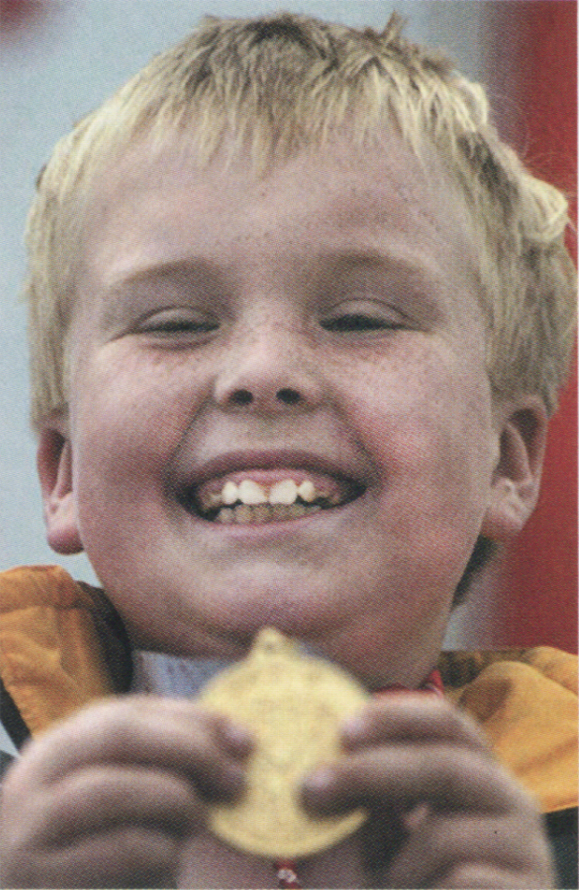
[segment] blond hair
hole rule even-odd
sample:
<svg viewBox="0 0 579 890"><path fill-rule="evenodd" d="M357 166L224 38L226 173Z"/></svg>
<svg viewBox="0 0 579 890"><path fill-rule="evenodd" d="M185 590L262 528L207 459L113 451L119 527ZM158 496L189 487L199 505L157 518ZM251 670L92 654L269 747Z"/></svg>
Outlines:
<svg viewBox="0 0 579 890"><path fill-rule="evenodd" d="M200 163L208 163L229 132L251 152L258 170L309 145L319 146L347 119L360 143L376 134L380 125L395 126L409 146L419 155L424 145L434 146L460 187L477 228L480 245L480 298L487 325L487 368L494 392L508 396L523 392L540 394L551 412L556 406L557 392L566 374L574 336L575 271L564 245L568 203L559 191L529 175L513 151L501 142L488 119L488 103L482 88L459 75L448 60L413 44L401 35L401 21L395 14L382 32L359 30L298 15L281 13L257 19L205 19L184 41L160 55L59 142L40 178L28 225L29 271L24 289L30 312L30 328L33 423L38 424L50 414L67 409L67 338L74 301L75 262L82 237L82 207L92 181L114 154L146 136L154 152L177 133L186 133L198 150Z"/></svg>

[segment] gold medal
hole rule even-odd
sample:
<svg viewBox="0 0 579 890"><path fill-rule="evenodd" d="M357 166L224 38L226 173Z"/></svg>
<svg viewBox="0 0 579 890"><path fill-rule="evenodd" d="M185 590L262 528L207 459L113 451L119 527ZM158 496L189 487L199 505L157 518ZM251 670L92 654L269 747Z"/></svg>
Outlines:
<svg viewBox="0 0 579 890"><path fill-rule="evenodd" d="M300 791L303 775L318 764L334 760L340 756L339 725L364 705L370 696L362 686L343 670L321 659L302 654L296 644L271 627L260 632L247 659L224 671L205 687L200 700L211 709L227 715L253 732L256 744L247 766L247 789L242 799L234 805L213 805L210 810L209 827L220 839L245 852L270 858L300 858L330 847L356 830L364 822L365 814L361 809L343 816L319 819L307 814L300 802Z"/></svg>

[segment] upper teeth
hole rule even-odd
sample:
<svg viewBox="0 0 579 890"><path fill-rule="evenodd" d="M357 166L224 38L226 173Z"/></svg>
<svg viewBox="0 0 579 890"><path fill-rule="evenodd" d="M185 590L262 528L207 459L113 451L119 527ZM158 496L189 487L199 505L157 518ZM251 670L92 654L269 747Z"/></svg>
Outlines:
<svg viewBox="0 0 579 890"><path fill-rule="evenodd" d="M311 504L319 495L312 481L307 479L298 484L292 479L288 478L275 483L267 488L250 479L244 479L238 484L228 479L224 484L220 494L216 498L221 504L229 506L238 502L250 506L255 506L263 504L280 505L289 505L294 504L299 496L304 501Z"/></svg>

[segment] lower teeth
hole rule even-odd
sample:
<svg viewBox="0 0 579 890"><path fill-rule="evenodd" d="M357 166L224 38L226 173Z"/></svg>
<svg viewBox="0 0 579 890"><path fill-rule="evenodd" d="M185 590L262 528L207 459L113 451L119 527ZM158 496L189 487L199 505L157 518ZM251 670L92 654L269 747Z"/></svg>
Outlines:
<svg viewBox="0 0 579 890"><path fill-rule="evenodd" d="M225 524L265 523L279 521L285 521L299 518L322 509L319 504L309 505L296 503L291 505L274 505L264 504L255 506L239 505L232 507L222 507L216 515L214 521Z"/></svg>

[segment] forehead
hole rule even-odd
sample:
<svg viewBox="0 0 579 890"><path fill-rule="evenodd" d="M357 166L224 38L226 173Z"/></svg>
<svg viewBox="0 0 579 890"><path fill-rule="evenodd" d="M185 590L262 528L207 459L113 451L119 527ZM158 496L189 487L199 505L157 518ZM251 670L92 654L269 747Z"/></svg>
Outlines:
<svg viewBox="0 0 579 890"><path fill-rule="evenodd" d="M201 166L189 139L183 136L154 153L146 143L131 147L98 177L89 196L83 249L85 270L107 287L148 268L200 258L231 269L269 258L277 271L298 264L304 269L320 258L375 257L416 276L454 278L457 285L466 279L474 292L478 255L472 222L464 200L434 150L419 160L393 131L380 133L371 145L357 145L346 130L323 146L303 150L292 157L274 162L264 174L257 171L249 153L226 143L207 165Z"/></svg>

